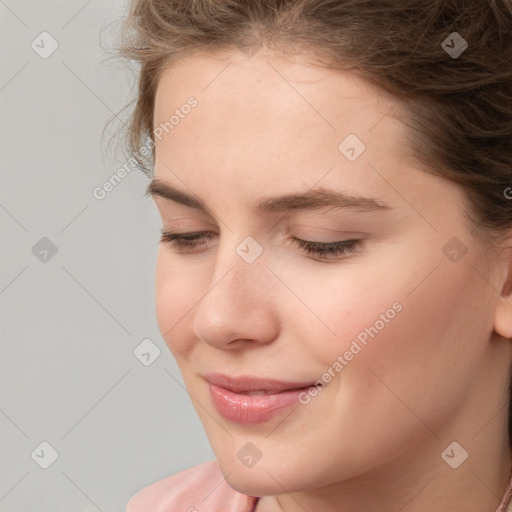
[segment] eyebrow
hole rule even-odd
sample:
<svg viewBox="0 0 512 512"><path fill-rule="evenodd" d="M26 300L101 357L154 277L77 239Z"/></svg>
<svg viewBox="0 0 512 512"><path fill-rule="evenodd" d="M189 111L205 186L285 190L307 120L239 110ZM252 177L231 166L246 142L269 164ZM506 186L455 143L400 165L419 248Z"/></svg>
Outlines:
<svg viewBox="0 0 512 512"><path fill-rule="evenodd" d="M325 207L332 207L336 209L353 209L368 212L389 210L393 209L388 205L380 202L373 198L353 195L324 188L317 188L301 193L295 193L273 197L265 197L258 203L257 208L262 211L271 212L288 212L298 210L313 210ZM147 188L145 196L159 197L170 200L205 213L211 214L211 210L201 200L186 193L155 177Z"/></svg>

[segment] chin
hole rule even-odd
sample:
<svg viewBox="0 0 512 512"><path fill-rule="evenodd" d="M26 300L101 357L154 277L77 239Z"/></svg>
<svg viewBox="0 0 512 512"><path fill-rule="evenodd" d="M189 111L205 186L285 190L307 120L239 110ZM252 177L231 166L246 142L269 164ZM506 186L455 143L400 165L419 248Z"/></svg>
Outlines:
<svg viewBox="0 0 512 512"><path fill-rule="evenodd" d="M286 483L281 486L263 468L257 471L256 468L245 470L237 470L227 475L226 480L232 488L241 493L246 495L260 497L282 494L283 490L283 486L289 491L295 489L290 489L286 485Z"/></svg>
<svg viewBox="0 0 512 512"><path fill-rule="evenodd" d="M295 468L288 468L277 460L274 464L261 461L251 468L245 468L238 460L223 464L222 460L218 460L222 472L230 486L240 493L256 497L277 495L283 493L283 488L290 492L295 492L314 487L321 486L321 482L315 482L314 476L307 473L302 475L297 473Z"/></svg>

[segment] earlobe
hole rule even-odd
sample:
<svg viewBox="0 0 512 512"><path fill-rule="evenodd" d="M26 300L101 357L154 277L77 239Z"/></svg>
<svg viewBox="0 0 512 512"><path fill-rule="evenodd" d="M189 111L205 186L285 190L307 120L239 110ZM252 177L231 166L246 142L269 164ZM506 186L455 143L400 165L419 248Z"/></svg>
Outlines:
<svg viewBox="0 0 512 512"><path fill-rule="evenodd" d="M505 281L500 292L500 297L496 307L494 324L494 328L497 334L507 339L512 339L512 260L507 250L507 260L504 264L504 273Z"/></svg>
<svg viewBox="0 0 512 512"><path fill-rule="evenodd" d="M501 297L501 298L496 310L495 317L494 328L497 333L504 338L508 339L512 339L512 301L510 296L506 297Z"/></svg>

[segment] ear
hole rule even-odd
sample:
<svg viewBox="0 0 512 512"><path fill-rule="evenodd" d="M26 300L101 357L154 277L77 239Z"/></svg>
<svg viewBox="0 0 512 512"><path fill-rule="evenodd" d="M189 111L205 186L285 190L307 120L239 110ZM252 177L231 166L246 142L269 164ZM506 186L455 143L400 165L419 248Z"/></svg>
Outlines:
<svg viewBox="0 0 512 512"><path fill-rule="evenodd" d="M498 276L499 274L498 286L496 290L500 295L495 311L494 328L497 334L507 339L512 339L512 247L506 247L501 250L501 256L498 261L499 268Z"/></svg>

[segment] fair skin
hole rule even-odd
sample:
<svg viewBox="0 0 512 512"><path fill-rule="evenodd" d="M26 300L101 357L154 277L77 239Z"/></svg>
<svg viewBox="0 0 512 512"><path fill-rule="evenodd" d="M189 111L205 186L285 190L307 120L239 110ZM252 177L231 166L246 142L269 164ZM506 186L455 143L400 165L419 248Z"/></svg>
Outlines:
<svg viewBox="0 0 512 512"><path fill-rule="evenodd" d="M397 102L350 72L330 70L261 49L252 59L238 52L188 55L167 69L160 79L156 98L154 127L164 122L193 95L199 104L156 144L155 178L201 200L209 211L202 211L153 194L165 229L183 233L209 231L197 248L182 250L168 242L160 244L156 274L156 307L159 327L176 361L220 466L230 485L244 494L261 497L257 512L395 512L430 512L438 510L457 512L495 512L506 487L512 466L508 446L506 389L512 356L512 302L507 284L512 276L509 250L487 254L472 233L463 209L464 191L455 183L420 170L407 152L406 131ZM227 421L213 408L204 374L212 372L296 381L317 381L366 327L370 327L397 301L403 307L308 405L298 405L266 422L248 426ZM318 187L375 199L389 208L377 210L324 208L263 213L255 207L264 198L308 191ZM362 239L362 246L348 255L324 257L307 254L292 238L321 242ZM337 148L348 134L355 134L367 149L351 162ZM454 440L468 452L468 459L454 470L440 456ZM249 235L264 249L252 264L242 259L235 249ZM263 454L261 460L249 469L241 463L236 454L249 441ZM467 253L454 263L442 249L455 236L467 247Z"/></svg>

